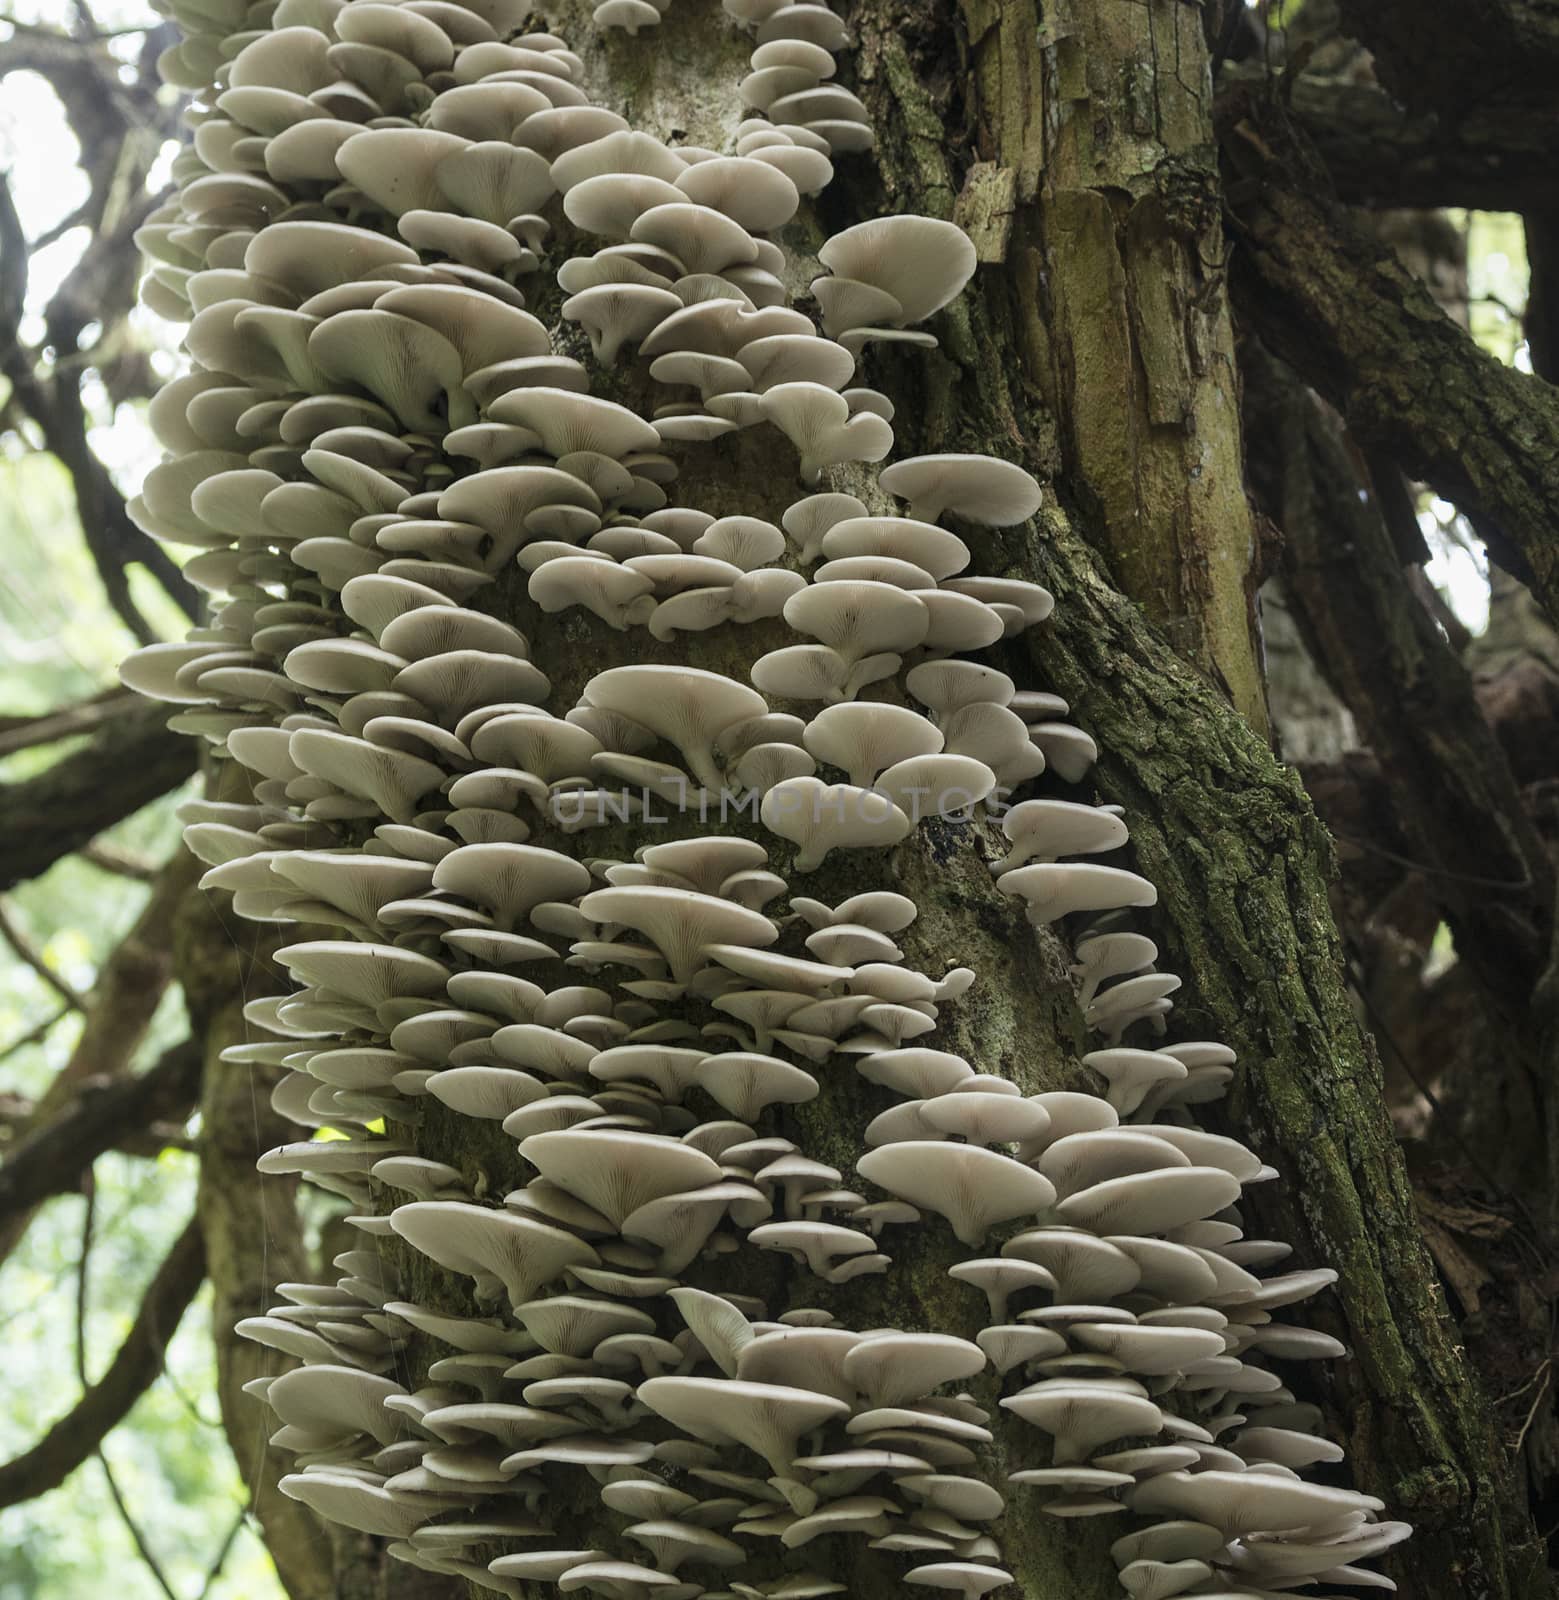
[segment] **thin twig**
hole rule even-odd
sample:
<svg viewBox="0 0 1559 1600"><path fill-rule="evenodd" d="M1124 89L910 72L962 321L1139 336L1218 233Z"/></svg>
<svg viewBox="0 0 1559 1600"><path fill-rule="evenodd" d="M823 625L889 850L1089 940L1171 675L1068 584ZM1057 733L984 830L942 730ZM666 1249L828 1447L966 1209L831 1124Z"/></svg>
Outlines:
<svg viewBox="0 0 1559 1600"><path fill-rule="evenodd" d="M205 1279L204 1239L198 1219L191 1217L153 1276L129 1329L102 1378L88 1387L70 1411L49 1428L40 1440L21 1454L0 1465L0 1509L36 1497L58 1486L97 1452L103 1439L121 1422L162 1371L169 1342Z"/></svg>
<svg viewBox="0 0 1559 1600"><path fill-rule="evenodd" d="M89 1272L96 1210L95 1184L89 1181L85 1190L85 1205L76 1281L75 1312L75 1363L78 1380L84 1391L90 1388L87 1360L87 1324L90 1288ZM168 1600L179 1600L128 1507L100 1443L95 1452L111 1497L122 1522L144 1563Z"/></svg>
<svg viewBox="0 0 1559 1600"><path fill-rule="evenodd" d="M61 1021L71 1014L71 1007L64 1006L23 1034L0 1048L0 1064L20 1050L39 1042Z"/></svg>
<svg viewBox="0 0 1559 1600"><path fill-rule="evenodd" d="M247 1506L240 1506L208 1569L196 1600L207 1600L212 1589L219 1578L239 1534L244 1527L249 1515Z"/></svg>
<svg viewBox="0 0 1559 1600"><path fill-rule="evenodd" d="M1545 1358L1540 1369L1542 1381L1511 1450L1512 1456L1519 1456L1528 1433L1533 1424L1540 1406L1550 1387L1552 1378L1552 1366L1550 1358Z"/></svg>
<svg viewBox="0 0 1559 1600"><path fill-rule="evenodd" d="M1520 880L1499 879L1461 872L1412 859L1377 843L1332 829L1333 836L1340 843L1386 860L1409 871L1495 892L1523 894L1533 889L1533 881L1529 873Z"/></svg>
<svg viewBox="0 0 1559 1600"><path fill-rule="evenodd" d="M131 853L116 846L95 840L82 847L79 853L83 859L103 871L142 882L152 882L162 870L163 863Z"/></svg>
<svg viewBox="0 0 1559 1600"><path fill-rule="evenodd" d="M64 1000L68 1008L84 1013L86 1009L86 998L79 993L50 967L44 957L19 926L14 915L14 908L4 896L0 896L0 937L20 960L31 969Z"/></svg>
<svg viewBox="0 0 1559 1600"><path fill-rule="evenodd" d="M0 369L10 381L13 397L40 427L48 447L72 476L82 534L111 606L141 644L154 642L157 635L136 604L129 588L128 567L132 563L143 565L191 618L200 615L201 596L164 550L130 519L124 498L90 445L88 422L78 374L66 369L79 352L80 329L95 313L85 307L95 300L88 279L101 277L112 250L133 251L133 230L155 204L155 196L140 195L133 212L109 228L105 216L83 257L44 313L48 341L58 353L52 370L40 371L38 354L19 339L28 283L29 243L4 174L0 172ZM79 43L60 40L72 73L90 71ZM145 131L121 120L119 150L130 151L132 134ZM112 104L114 84L103 84L101 99ZM74 293L71 279L84 279Z"/></svg>

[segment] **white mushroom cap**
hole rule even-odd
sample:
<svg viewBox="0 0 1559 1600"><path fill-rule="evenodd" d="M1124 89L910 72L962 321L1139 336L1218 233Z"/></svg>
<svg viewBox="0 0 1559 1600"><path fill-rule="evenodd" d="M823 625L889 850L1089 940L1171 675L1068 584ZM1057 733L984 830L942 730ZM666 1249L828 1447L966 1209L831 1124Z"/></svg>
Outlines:
<svg viewBox="0 0 1559 1600"><path fill-rule="evenodd" d="M1005 872L1033 860L1053 861L1059 857L1106 852L1123 846L1128 840L1128 829L1118 816L1102 808L1063 801L1046 799L1025 801L1008 810L1002 820L1002 829L1014 848L993 867L994 872ZM1079 940L1078 953L1081 960L1087 941ZM1140 935L1124 935L1150 945ZM1155 948L1146 960L1156 958Z"/></svg>
<svg viewBox="0 0 1559 1600"><path fill-rule="evenodd" d="M345 1468L311 1466L303 1472L282 1477L278 1486L284 1494L307 1505L326 1520L382 1537L403 1538L426 1521L440 1513L469 1506L474 1496L469 1489L453 1493L418 1493L389 1489L378 1475Z"/></svg>
<svg viewBox="0 0 1559 1600"><path fill-rule="evenodd" d="M1141 1268L1124 1250L1087 1232L1072 1227L1046 1227L1017 1234L1002 1246L1002 1255L1039 1264L1055 1277L1057 1304L1086 1303L1090 1298L1104 1300L1131 1291L1141 1279Z"/></svg>
<svg viewBox="0 0 1559 1600"><path fill-rule="evenodd" d="M765 1224L750 1231L749 1241L761 1248L782 1251L805 1263L813 1273L830 1283L846 1282L858 1276L887 1270L888 1258L874 1252L872 1237L848 1228L815 1220L793 1220Z"/></svg>
<svg viewBox="0 0 1559 1600"><path fill-rule="evenodd" d="M881 460L893 446L892 426L872 412L851 413L848 403L832 389L810 381L778 384L760 396L761 412L793 442L800 457L799 470L803 482L817 484L825 467L844 462Z"/></svg>
<svg viewBox="0 0 1559 1600"><path fill-rule="evenodd" d="M1016 1367L1065 1353L1067 1346L1064 1338L1052 1330L1025 1324L995 1324L982 1329L975 1339L985 1353L991 1365L999 1375L1004 1375Z"/></svg>
<svg viewBox="0 0 1559 1600"><path fill-rule="evenodd" d="M841 1400L807 1390L737 1380L688 1377L650 1378L638 1388L638 1398L652 1410L695 1438L719 1444L740 1443L764 1458L777 1474L788 1477L801 1435L828 1421L847 1417L850 1407Z"/></svg>
<svg viewBox="0 0 1559 1600"><path fill-rule="evenodd" d="M821 263L839 276L872 285L893 296L901 306L900 322L918 323L955 298L973 274L976 264L975 250L963 230L950 223L910 214L880 218L859 224L831 237L818 253Z"/></svg>
<svg viewBox="0 0 1559 1600"><path fill-rule="evenodd" d="M622 1561L602 1560L581 1563L570 1568L557 1579L558 1587L565 1592L582 1589L607 1596L609 1600L643 1600L657 1589L670 1589L677 1586L677 1580L670 1574Z"/></svg>
<svg viewBox="0 0 1559 1600"><path fill-rule="evenodd" d="M641 342L681 302L669 291L649 284L613 282L604 282L574 293L563 305L563 316L583 324L590 336L594 353L603 364L611 365L624 344Z"/></svg>
<svg viewBox="0 0 1559 1600"><path fill-rule="evenodd" d="M662 12L647 0L601 0L592 13L592 20L599 26L605 28L623 28L631 37L637 35L643 28L659 26Z"/></svg>
<svg viewBox="0 0 1559 1600"><path fill-rule="evenodd" d="M929 622L924 608L913 595L882 583L816 582L790 597L782 613L791 626L821 641L852 665L868 656L911 649L923 639Z"/></svg>
<svg viewBox="0 0 1559 1600"><path fill-rule="evenodd" d="M657 1265L664 1272L678 1272L684 1269L705 1245L717 1225L729 1213L745 1223L769 1215L770 1207L760 1191L744 1183L725 1182L678 1194L667 1195L643 1205L627 1217L622 1226L624 1237L645 1240L660 1247Z"/></svg>
<svg viewBox="0 0 1559 1600"><path fill-rule="evenodd" d="M605 1553L598 1550L553 1550L549 1551L533 1551L501 1556L490 1563L489 1570L499 1577L513 1578L532 1583L555 1583L570 1569L605 1559Z"/></svg>
<svg viewBox="0 0 1559 1600"><path fill-rule="evenodd" d="M979 1146L911 1140L889 1144L869 1152L855 1163L858 1173L902 1199L946 1217L962 1243L978 1246L995 1223L1047 1209L1055 1199L1055 1190L1045 1177L1011 1158Z"/></svg>
<svg viewBox="0 0 1559 1600"><path fill-rule="evenodd" d="M718 789L721 775L712 750L719 735L734 724L767 713L767 703L758 693L716 673L674 666L643 665L608 669L591 679L584 693L588 705L628 717L679 748L696 780Z"/></svg>
<svg viewBox="0 0 1559 1600"><path fill-rule="evenodd" d="M1156 1435L1163 1425L1163 1413L1139 1389L1115 1387L1112 1383L1061 1378L1044 1380L1000 1401L1000 1406L1054 1436L1054 1458L1058 1466L1084 1462L1104 1444L1131 1435Z"/></svg>
<svg viewBox="0 0 1559 1600"><path fill-rule="evenodd" d="M652 206L633 223L630 237L636 242L654 245L674 255L690 273L717 273L731 266L753 261L758 255L757 244L739 223L708 206L689 203L668 202Z"/></svg>
<svg viewBox="0 0 1559 1600"><path fill-rule="evenodd" d="M1204 1523L1186 1520L1173 1520L1157 1523L1116 1540L1110 1547L1110 1553L1117 1566L1123 1568L1130 1562L1141 1560L1173 1562L1185 1559L1212 1559L1222 1551L1225 1541L1218 1530Z"/></svg>
<svg viewBox="0 0 1559 1600"><path fill-rule="evenodd" d="M699 1086L734 1117L751 1123L767 1106L777 1104L800 1104L814 1099L821 1090L817 1080L802 1069L773 1057L754 1053L728 1052L705 1057L694 1074Z"/></svg>
<svg viewBox="0 0 1559 1600"><path fill-rule="evenodd" d="M477 1279L479 1291L486 1282L499 1284L513 1305L528 1301L539 1287L555 1279L570 1264L595 1262L598 1258L593 1248L573 1235L529 1218L454 1201L431 1201L398 1206L390 1218L393 1230L419 1251L444 1266Z"/></svg>
<svg viewBox="0 0 1559 1600"><path fill-rule="evenodd" d="M745 1381L777 1383L831 1395L846 1402L854 1402L857 1387L843 1374L843 1358L864 1337L850 1330L827 1327L784 1327L759 1335L747 1342L738 1355L735 1375Z"/></svg>
<svg viewBox="0 0 1559 1600"><path fill-rule="evenodd" d="M844 1355L842 1373L856 1387L870 1407L894 1407L921 1400L943 1384L970 1377L984 1370L986 1359L983 1350L968 1341L942 1334L889 1332L866 1335Z"/></svg>
<svg viewBox="0 0 1559 1600"><path fill-rule="evenodd" d="M864 504L853 496L845 494L817 494L792 504L781 518L786 532L799 543L798 559L805 565L814 562L821 553L823 539L829 529L848 518L864 516L867 512Z"/></svg>
<svg viewBox="0 0 1559 1600"><path fill-rule="evenodd" d="M962 540L931 523L904 518L883 516L879 517L853 517L834 524L823 536L821 553L830 558L870 555L884 555L914 563L939 582L951 578L969 564L970 552Z"/></svg>
<svg viewBox="0 0 1559 1600"><path fill-rule="evenodd" d="M911 458L897 462L880 472L878 482L887 492L911 501L911 516L932 523L946 510L974 524L1005 527L1028 520L1038 509L1041 498L1039 486L1029 473L1013 464L990 456L946 454Z"/></svg>
<svg viewBox="0 0 1559 1600"><path fill-rule="evenodd" d="M1111 1356L1128 1372L1149 1376L1159 1376L1179 1373L1209 1357L1222 1354L1224 1347L1223 1335L1203 1329L1159 1326L1077 1323L1068 1328L1068 1337L1086 1348Z"/></svg>
<svg viewBox="0 0 1559 1600"><path fill-rule="evenodd" d="M676 187L695 203L716 209L750 232L768 232L783 226L795 213L800 201L796 186L779 168L739 156L719 157L688 167L675 179Z"/></svg>
<svg viewBox="0 0 1559 1600"><path fill-rule="evenodd" d="M1138 875L1122 869L1090 864L1062 863L1038 863L1003 873L996 882L1002 893L1021 896L1027 904L1029 919L1038 927L1079 911L1115 910L1131 906L1150 906L1157 903L1157 887Z"/></svg>
<svg viewBox="0 0 1559 1600"><path fill-rule="evenodd" d="M794 868L801 873L813 870L836 848L884 848L901 842L911 831L910 819L882 794L848 785L827 785L812 777L795 777L777 784L763 795L759 814L764 824L772 832L799 845Z"/></svg>
<svg viewBox="0 0 1559 1600"><path fill-rule="evenodd" d="M541 438L544 448L556 458L581 451L596 451L616 459L637 451L658 451L659 435L631 411L612 402L561 389L538 386L513 390L488 406L489 418L530 428Z"/></svg>
<svg viewBox="0 0 1559 1600"><path fill-rule="evenodd" d="M1012 1574L1003 1569L974 1562L954 1561L930 1564L914 1568L904 1575L905 1581L916 1585L956 1591L967 1600L979 1600L980 1596L1014 1581Z"/></svg>
<svg viewBox="0 0 1559 1600"><path fill-rule="evenodd" d="M1168 1168L1109 1179L1075 1193L1057 1204L1057 1211L1064 1221L1104 1233L1162 1235L1185 1223L1208 1217L1232 1203L1239 1195L1240 1182L1219 1168L1193 1166Z"/></svg>
<svg viewBox="0 0 1559 1600"><path fill-rule="evenodd" d="M830 340L807 334L784 333L753 340L738 352L737 360L751 380L743 387L760 394L785 383L810 381L835 390L845 387L855 369L855 360L843 347Z"/></svg>
<svg viewBox="0 0 1559 1600"><path fill-rule="evenodd" d="M664 954L675 982L686 983L703 963L709 945L763 947L776 941L779 932L769 918L724 899L675 888L644 885L607 888L590 893L580 903L580 910L591 920L619 923L645 933Z"/></svg>
<svg viewBox="0 0 1559 1600"><path fill-rule="evenodd" d="M614 1227L620 1227L627 1217L652 1200L720 1181L720 1169L710 1158L681 1142L653 1135L607 1129L569 1129L532 1135L521 1142L520 1154L559 1187L578 1197L606 1217Z"/></svg>
<svg viewBox="0 0 1559 1600"><path fill-rule="evenodd" d="M974 1076L972 1069L963 1058L941 1051L915 1047L866 1054L857 1064L857 1070L871 1082L882 1084L905 1096L920 1099L950 1092Z"/></svg>
<svg viewBox="0 0 1559 1600"><path fill-rule="evenodd" d="M1058 722L1030 724L1030 739L1043 753L1049 769L1066 782L1080 783L1097 759L1097 746L1089 734L1069 724Z"/></svg>
<svg viewBox="0 0 1559 1600"><path fill-rule="evenodd" d="M1187 1071L1182 1063L1163 1052L1118 1047L1089 1053L1082 1057L1083 1063L1101 1074L1108 1084L1107 1100L1121 1115L1128 1116L1137 1111L1151 1092L1165 1085L1183 1081Z"/></svg>
<svg viewBox="0 0 1559 1600"><path fill-rule="evenodd" d="M1145 1513L1167 1512L1197 1519L1218 1529L1226 1540L1261 1532L1295 1529L1315 1525L1326 1528L1352 1512L1380 1512L1385 1506L1377 1498L1341 1488L1307 1483L1261 1471L1239 1473L1214 1471L1196 1473L1174 1472L1155 1475L1139 1486L1133 1497L1133 1508Z"/></svg>

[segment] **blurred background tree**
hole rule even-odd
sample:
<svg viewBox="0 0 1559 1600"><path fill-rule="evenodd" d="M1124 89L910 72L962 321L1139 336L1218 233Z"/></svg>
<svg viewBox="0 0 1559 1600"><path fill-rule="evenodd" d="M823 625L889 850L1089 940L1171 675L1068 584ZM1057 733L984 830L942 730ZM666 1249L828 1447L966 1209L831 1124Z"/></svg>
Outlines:
<svg viewBox="0 0 1559 1600"><path fill-rule="evenodd" d="M0 1333L0 1600L61 1600L110 1588L120 1600L262 1600L309 1591L310 1544L325 1538L299 1506L277 1500L259 1407L246 1411L236 1386L253 1373L225 1329L279 1275L311 1276L329 1235L286 1184L252 1177L253 1154L274 1142L264 1098L242 1074L201 1082L208 1041L264 954L195 893L173 810L197 785L195 748L117 686L115 663L137 642L181 636L198 601L170 556L132 526L124 506L157 456L144 406L177 363L176 333L136 305L135 228L162 195L180 130L177 97L158 85L154 65L172 30L141 0L20 0L0 17L0 703ZM1317 249L1382 240L1487 359L1553 380L1559 373L1554 116L1492 92L1477 115L1405 48L1385 2L1367 23L1364 0L1253 6L1208 0L1231 209L1252 493L1271 536L1263 603L1271 727L1336 837L1342 869L1334 894L1359 1011L1377 1038L1428 1241L1541 1533L1559 1521L1559 1441L1553 1375L1553 1041L1543 1033L1546 953L1525 937L1542 926L1559 815L1559 642L1527 584L1529 553L1496 513L1456 505L1443 464L1327 389L1324 356L1337 328L1300 327L1271 263L1284 246L1243 186L1269 156L1330 225ZM1496 750L1509 772L1493 834L1508 859L1491 870L1489 838L1456 836L1455 762L1476 749ZM200 1184L250 1226L200 1237L190 1224ZM1450 926L1478 926L1472 899L1510 920L1509 940L1458 948ZM1381 673L1360 652L1395 627L1420 643ZM1400 718L1415 705L1438 719L1436 751L1405 746ZM1479 0L1495 19L1524 8Z"/></svg>
<svg viewBox="0 0 1559 1600"><path fill-rule="evenodd" d="M156 82L155 59L172 32L147 6L132 1L96 7L44 4L8 10L0 34L0 525L8 570L0 590L0 834L0 1148L5 1161L0 1219L0 1331L8 1356L0 1383L0 1460L9 1461L0 1513L0 1595L7 1600L112 1592L129 1600L270 1600L283 1592L247 1513L250 1475L265 1432L258 1414L241 1464L222 1437L205 1275L187 1247L160 1299L150 1287L192 1216L198 1178L195 1072L163 1069L169 1087L132 1107L99 1101L175 1054L191 1028L173 964L174 913L195 874L179 865L175 806L194 784L195 752L117 688L116 662L138 642L183 634L195 596L171 560L129 522L123 506L158 453L144 422L145 402L176 362L174 332L135 306L138 269L132 233L163 190L178 131L178 100ZM106 1402L101 1438L77 1419L65 1428L86 1458L50 1493L37 1492L68 1463L33 1453L93 1385ZM59 1142L37 1159L27 1140L53 1127ZM124 1348L142 1358L119 1384ZM40 1174L48 1195L17 1195ZM144 1347L131 1334L144 1303Z"/></svg>

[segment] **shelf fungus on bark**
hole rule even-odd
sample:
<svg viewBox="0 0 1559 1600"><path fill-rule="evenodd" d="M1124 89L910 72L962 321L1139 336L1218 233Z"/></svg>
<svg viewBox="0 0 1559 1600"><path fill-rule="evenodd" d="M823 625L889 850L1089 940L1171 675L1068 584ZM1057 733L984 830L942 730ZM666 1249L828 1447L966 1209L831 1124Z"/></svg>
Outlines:
<svg viewBox="0 0 1559 1600"><path fill-rule="evenodd" d="M904 215L862 221L821 246L815 321L790 302L793 256L773 238L872 136L862 101L833 81L846 27L820 0L725 0L755 43L727 150L662 142L587 99L582 61L515 0L285 5L273 19L233 6L173 6L185 36L162 57L167 78L198 95L171 198L142 227L148 305L185 324L190 365L150 406L165 452L131 509L150 534L182 549L213 610L187 641L137 651L122 675L248 779L250 799L182 806L190 847L242 917L309 931L277 952L295 987L245 1008L254 1036L224 1054L274 1078L274 1104L309 1131L261 1160L338 1195L365 1244L238 1330L299 1365L248 1386L277 1415L285 1492L413 1565L520 1598L540 1584L619 1600L827 1596L843 1540L917 1584L974 1599L1012 1584L997 1538L1008 1501L986 1477L999 1434L1013 1507L1133 1522L1111 1549L1129 1595L1253 1595L1313 1582L1343 1584L1408 1531L1371 1498L1299 1476L1341 1454L1270 1364L1335 1356L1336 1341L1273 1317L1333 1281L1325 1270L1273 1272L1287 1247L1243 1235L1242 1191L1275 1175L1238 1142L1197 1128L1188 1109L1222 1094L1237 1065L1225 1045L1167 1036L1178 981L1127 917L1156 891L1109 857L1129 843L1118 812L1046 791L1003 803L1042 776L1081 786L1097 753L1060 698L969 657L1049 617L1044 588L973 560L1040 508L1040 486L1018 465L986 456L927 454L861 473L891 453L893 404L860 380L873 343L935 343L922 327L975 272L973 246L952 223ZM940 1020L979 980L967 967L926 974L905 957L919 912L880 866L915 831L967 815L1002 821L995 886L1071 947L1082 1027L1103 1041L1078 1063L1101 1087L1026 1094L991 1064L934 1047ZM982 1319L975 1341L913 1328L848 1329L809 1293L890 1276L909 1229L948 1254L948 1292ZM755 429L815 491L791 502L690 506L679 482L708 442ZM845 1081L875 1108L843 1136L860 1181L803 1147L797 1108L849 1105ZM718 1288L727 1257L785 1267L789 1306ZM597 620L632 641L620 664L583 674L574 641ZM831 905L797 880L843 857L870 883ZM525 301L544 264L562 288L561 318L576 361ZM595 21L636 34L661 22L660 0L604 0ZM492 615L521 584L546 640ZM436 1266L456 1281L451 1297L408 1289Z"/></svg>

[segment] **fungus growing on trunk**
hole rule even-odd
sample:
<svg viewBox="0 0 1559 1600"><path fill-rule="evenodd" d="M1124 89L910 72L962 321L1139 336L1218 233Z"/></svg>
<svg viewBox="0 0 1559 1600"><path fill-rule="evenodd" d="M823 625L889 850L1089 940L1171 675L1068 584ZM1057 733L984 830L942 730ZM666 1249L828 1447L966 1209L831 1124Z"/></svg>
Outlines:
<svg viewBox="0 0 1559 1600"><path fill-rule="evenodd" d="M1178 982L1123 914L1157 898L1146 877L1090 858L1128 845L1122 817L1049 788L1085 782L1097 750L1059 698L970 656L1046 621L1053 597L1016 570L978 571L1042 495L1020 464L959 453L891 463L893 403L870 387L878 344L935 345L920 325L956 298L977 268L974 245L949 221L896 215L855 224L820 245L815 322L789 302L802 207L872 136L862 101L832 80L846 27L822 0L725 0L728 17L757 36L722 150L662 143L587 100L581 60L507 0L286 7L288 26L194 10L169 75L206 96L179 193L147 221L151 302L186 318L192 366L151 407L167 455L132 508L215 598L209 627L131 657L123 674L249 779L254 803L189 807L189 843L246 917L330 928L277 952L298 988L250 1013L269 1038L231 1057L278 1070L277 1106L340 1137L292 1142L262 1161L335 1191L372 1244L240 1331L302 1364L261 1386L297 1464L281 1487L330 1521L391 1540L392 1557L519 1595L540 1584L627 1600L732 1593L809 1600L845 1585L765 1563L796 1548L827 1574L857 1544L911 1583L975 1599L1004 1587L996 1438L1016 1510L1155 1519L1112 1546L1128 1594L1251 1594L1344 1577L1405 1532L1368 1497L1297 1476L1337 1455L1267 1363L1334 1354L1334 1342L1270 1318L1332 1281L1320 1270L1261 1277L1283 1248L1242 1236L1241 1192L1272 1175L1255 1154L1190 1122L1236 1067L1223 1045L1160 1039ZM933 1042L980 976L915 968L916 908L892 852L977 822L997 883L1078 979L1079 1058L1072 1088L1024 1094L1021 1062L969 1061ZM901 1239L944 1253L938 1290L974 1318L975 1340L915 1327L844 1327L851 1283L892 1282ZM386 1281L383 1242L452 1277L451 1302ZM635 34L661 23L659 0L604 0L595 22ZM687 502L713 449L743 463L702 509ZM796 880L845 861L829 904ZM524 308L551 304L542 271L564 291L557 330ZM788 504L762 492L793 475L820 491Z"/></svg>

